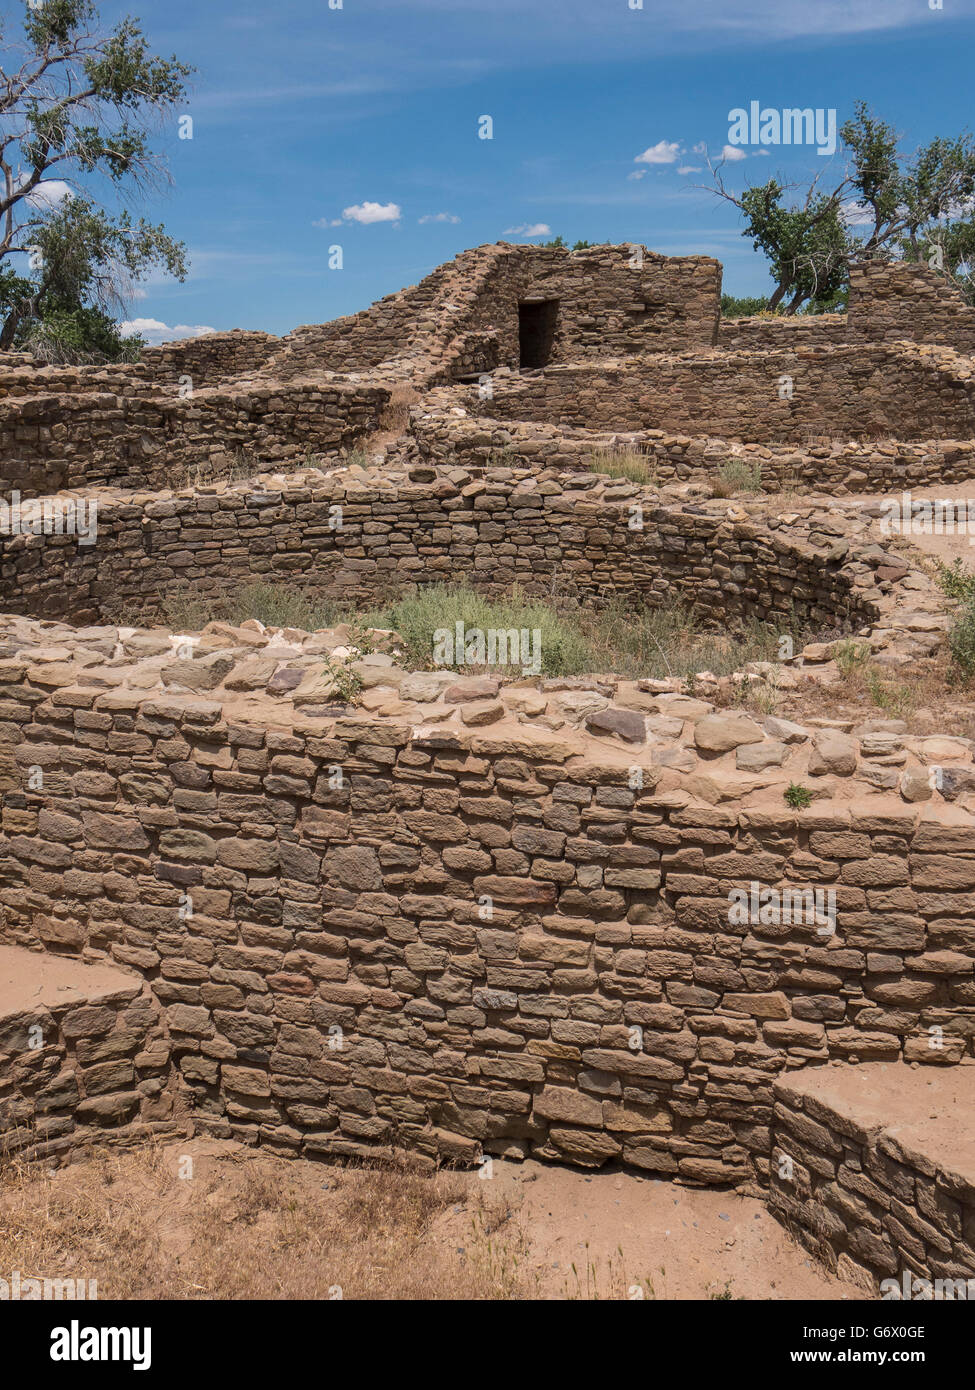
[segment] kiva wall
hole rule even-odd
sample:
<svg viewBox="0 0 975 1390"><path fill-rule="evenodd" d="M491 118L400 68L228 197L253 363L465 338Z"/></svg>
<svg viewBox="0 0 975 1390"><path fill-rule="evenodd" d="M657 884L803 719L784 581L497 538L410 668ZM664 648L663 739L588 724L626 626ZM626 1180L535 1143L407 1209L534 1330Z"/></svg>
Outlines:
<svg viewBox="0 0 975 1390"><path fill-rule="evenodd" d="M972 976L975 828L920 820L917 809L828 804L809 810L695 808L681 792L658 796L650 749L639 756L644 784L634 791L629 767L587 764L556 738L461 736L356 717L260 728L213 702L35 684L32 672L2 662L4 799L0 886L5 941L78 954L92 947L143 975L164 1010L174 1057L206 1129L308 1156L374 1154L395 1145L444 1157L518 1152L594 1166L612 1158L690 1182L754 1184L767 1178L774 1080L785 1068L833 1058L953 1062L971 1054L975 1004ZM823 938L814 926L733 924L728 891L754 882L836 890L836 935ZM945 1048L930 1051L930 1026L943 1028Z"/></svg>
<svg viewBox="0 0 975 1390"><path fill-rule="evenodd" d="M240 485L218 494L190 493L164 500L100 499L96 545L80 546L72 535L19 535L4 543L0 565L0 599L7 611L86 622L159 604L175 583L216 598L253 579L285 581L316 595L361 605L430 584L467 581L486 593L499 593L518 582L526 593L559 594L598 604L618 595L652 607L680 598L715 622L755 618L771 622L806 622L820 631L864 625L875 611L856 589L854 576L810 545L773 535L763 526L657 506L652 493L626 504L594 501L554 485L542 491L507 480L460 483L441 476L426 484L379 487L345 483L340 475L317 486L296 485L278 492L258 492Z"/></svg>

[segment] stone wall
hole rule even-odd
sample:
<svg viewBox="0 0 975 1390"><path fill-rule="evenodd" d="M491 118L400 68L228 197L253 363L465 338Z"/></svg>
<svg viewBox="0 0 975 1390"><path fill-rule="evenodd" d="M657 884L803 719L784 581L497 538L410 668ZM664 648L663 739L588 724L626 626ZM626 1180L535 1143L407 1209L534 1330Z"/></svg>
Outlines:
<svg viewBox="0 0 975 1390"><path fill-rule="evenodd" d="M975 308L969 305L957 285L922 263L894 263L879 261L865 261L851 267L848 311L844 313L782 317L759 315L721 320L717 343L724 349L785 349L797 345L865 342L879 345L901 341L945 345L967 355L975 351Z"/></svg>
<svg viewBox="0 0 975 1390"><path fill-rule="evenodd" d="M851 339L880 343L901 340L946 345L965 355L975 353L975 309L968 305L957 286L922 263L886 264L882 262L864 262L851 269L849 309Z"/></svg>
<svg viewBox="0 0 975 1390"><path fill-rule="evenodd" d="M679 792L655 794L659 774L647 750L587 762L554 735L455 733L360 716L258 725L213 702L57 684L5 661L2 714L7 751L0 878L4 938L11 943L108 954L144 975L164 1010L179 1073L195 1095L200 1126L305 1156L371 1154L395 1145L450 1158L513 1152L595 1166L613 1158L688 1182L762 1184L768 1174L774 1081L784 1068L833 1058L953 1060L970 1055L975 1016L972 976L975 832L966 814L953 826L890 802L824 803L798 814L779 806L707 808ZM728 891L762 884L832 886L838 898L835 935L800 926L733 925ZM927 1047L931 1025L943 1027L947 1050L935 1057ZM642 765L643 787L631 790L631 760Z"/></svg>
<svg viewBox="0 0 975 1390"><path fill-rule="evenodd" d="M282 339L259 330L232 330L207 334L199 337L174 341L143 349L140 360L156 378L169 381L188 375L196 387L211 386L227 378L256 372L266 365L281 346Z"/></svg>
<svg viewBox="0 0 975 1390"><path fill-rule="evenodd" d="M560 305L551 361L713 345L718 327L721 266L708 257L665 257L635 246L599 247L572 253L559 249L498 243L464 252L415 286L387 297L362 312L327 324L300 328L288 336L267 370L283 380L321 369L348 371L398 363L425 379L449 379L455 374L519 364L518 302L557 299ZM470 351L473 338L479 340L477 354Z"/></svg>
<svg viewBox="0 0 975 1390"><path fill-rule="evenodd" d="M227 476L237 466L252 472L258 463L303 460L312 454L335 455L348 449L376 428L390 393L379 387L325 380L290 384L286 391L274 383L255 383L246 389L196 391L188 397L80 391L76 394L40 395L0 401L0 491L18 490L27 498L67 489L103 486L159 489L184 486L189 476Z"/></svg>
<svg viewBox="0 0 975 1390"><path fill-rule="evenodd" d="M0 596L6 611L86 622L158 602L177 583L212 599L256 578L297 584L311 594L361 606L430 584L467 581L484 592L500 593L517 583L527 592L599 604L615 596L653 607L680 599L722 624L753 618L782 623L805 622L819 631L862 626L876 609L858 592L856 571L844 571L847 550L832 558L801 538L772 533L760 520L729 521L698 509L658 505L656 494L626 485L617 499L594 497L552 481L513 477L501 470L499 477L480 481L440 474L425 483L385 484L339 473L319 482L267 491L240 485L215 493L194 491L163 499L107 496L99 499L97 544L80 547L72 535L19 535L4 543L0 565Z"/></svg>
<svg viewBox="0 0 975 1390"><path fill-rule="evenodd" d="M975 392L970 364L951 350L899 345L889 348L851 347L807 347L788 352L716 352L646 358L640 362L554 367L541 372L516 375L495 374L489 409L493 417L614 430L656 429L769 443L797 441L809 435L856 438L891 436L906 440L971 437L975 431ZM473 389L464 402L473 413L485 408Z"/></svg>
<svg viewBox="0 0 975 1390"><path fill-rule="evenodd" d="M63 394L72 396L110 393L119 395L170 396L174 394L172 384L150 364L144 362L93 366L66 366L34 365L28 358L8 367L0 367L0 401L14 402L25 398Z"/></svg>
<svg viewBox="0 0 975 1390"><path fill-rule="evenodd" d="M464 328L497 332L500 365L519 366L519 303L557 300L559 304L551 356L552 363L711 346L715 340L719 312L721 265L707 257L663 257L632 245L599 247L568 254L543 248L523 248L499 261Z"/></svg>
<svg viewBox="0 0 975 1390"><path fill-rule="evenodd" d="M895 1298L931 1298L913 1280L962 1280L962 1291L941 1296L971 1298L975 1283L975 1189L966 1153L975 1089L970 1067L951 1068L932 1076L932 1068L890 1064L844 1069L815 1067L782 1077L775 1085L770 1208L827 1267L872 1293ZM924 1063L951 1057L932 1050L931 1036L912 1039L904 1056ZM958 997L972 998L975 988L970 982ZM877 972L888 968L886 960L878 959Z"/></svg>
<svg viewBox="0 0 975 1390"><path fill-rule="evenodd" d="M171 1087L171 1053L161 1005L140 976L102 967L87 968L44 957L44 981L29 988L19 1004L12 1004L8 988L0 1021L0 1158L58 1159L88 1141L131 1141L173 1126L174 1102ZM40 938L48 950L77 951L81 939L38 921ZM0 967L6 968L13 958L38 959L25 952L0 947ZM86 977L105 982L90 987ZM13 968L23 974L22 959Z"/></svg>
<svg viewBox="0 0 975 1390"><path fill-rule="evenodd" d="M847 343L850 336L851 318L845 313L783 317L760 315L721 319L716 345L725 350L789 350L799 346L810 346Z"/></svg>
<svg viewBox="0 0 975 1390"><path fill-rule="evenodd" d="M734 458L761 469L762 485L770 491L803 487L826 491L837 496L847 492L885 491L927 484L951 484L975 478L975 442L969 440L917 443L896 441L807 443L803 446L747 443L710 436L675 435L658 430L596 430L490 417L491 400L477 402L482 415L469 414L471 395L455 387L427 393L422 403L411 408L409 432L422 458L436 465L454 464L479 472L499 465L599 471L617 454L643 455L650 478L663 484L693 481L714 482L721 467Z"/></svg>

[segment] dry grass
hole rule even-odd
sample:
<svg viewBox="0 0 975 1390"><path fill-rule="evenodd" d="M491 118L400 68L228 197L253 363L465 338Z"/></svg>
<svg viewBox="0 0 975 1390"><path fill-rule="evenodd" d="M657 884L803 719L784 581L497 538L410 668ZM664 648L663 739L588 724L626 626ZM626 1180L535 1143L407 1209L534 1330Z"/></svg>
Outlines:
<svg viewBox="0 0 975 1390"><path fill-rule="evenodd" d="M742 492L755 493L762 491L762 469L760 461L736 457L731 457L720 465L712 482L712 492L715 497L728 498Z"/></svg>
<svg viewBox="0 0 975 1390"><path fill-rule="evenodd" d="M175 490L204 487L216 481L238 482L253 477L260 472L265 465L257 458L238 446L229 462L217 467L208 459L204 461L186 465L181 476L172 480L170 484Z"/></svg>
<svg viewBox="0 0 975 1390"><path fill-rule="evenodd" d="M840 662L840 678L829 684L809 684L798 690L781 691L774 714L799 721L813 717L861 721L887 718L904 720L909 733L920 736L941 735L975 738L975 682L961 682L952 667L947 653L943 652L933 658L904 668L887 668L876 665L867 657L859 659L852 653Z"/></svg>
<svg viewBox="0 0 975 1390"><path fill-rule="evenodd" d="M508 1209L492 1206L488 1186L470 1175L442 1171L431 1175L396 1166L337 1167L265 1156L241 1148L186 1141L183 1148L150 1146L124 1151L97 1150L53 1174L40 1166L10 1165L0 1180L0 1269L33 1277L97 1279L100 1299L500 1299L526 1296L520 1269L524 1243ZM193 1176L179 1176L184 1154L194 1155Z"/></svg>
<svg viewBox="0 0 975 1390"><path fill-rule="evenodd" d="M613 478L622 478L634 483L655 486L658 482L658 464L641 452L629 449L604 449L595 451L589 456L588 464L590 471Z"/></svg>
<svg viewBox="0 0 975 1390"><path fill-rule="evenodd" d="M407 429L410 406L419 400L417 391L411 384L394 385L390 390L389 399L383 408L379 420L379 428L381 432L399 434Z"/></svg>

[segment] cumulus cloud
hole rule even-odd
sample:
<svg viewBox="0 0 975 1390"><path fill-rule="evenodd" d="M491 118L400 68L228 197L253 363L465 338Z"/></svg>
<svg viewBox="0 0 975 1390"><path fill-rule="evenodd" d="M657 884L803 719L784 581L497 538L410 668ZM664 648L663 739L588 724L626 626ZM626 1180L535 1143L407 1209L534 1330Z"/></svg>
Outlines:
<svg viewBox="0 0 975 1390"><path fill-rule="evenodd" d="M435 214L426 214L418 219L419 224L436 223L446 223L455 224L459 223L461 219L457 216L446 212L440 212Z"/></svg>
<svg viewBox="0 0 975 1390"><path fill-rule="evenodd" d="M702 171L701 166L685 165L680 165L677 170L678 175L686 175Z"/></svg>
<svg viewBox="0 0 975 1390"><path fill-rule="evenodd" d="M627 179L631 181L635 181L643 179L647 175L647 170L636 170L631 172L627 175Z"/></svg>
<svg viewBox="0 0 975 1390"><path fill-rule="evenodd" d="M868 205L860 203L855 198L843 202L839 209L840 218L848 227L867 226L873 226L875 219L873 211Z"/></svg>
<svg viewBox="0 0 975 1390"><path fill-rule="evenodd" d="M642 153L635 157L634 163L655 164L671 164L675 162L681 153L681 147L680 142L671 142L662 139L655 145L648 148Z"/></svg>
<svg viewBox="0 0 975 1390"><path fill-rule="evenodd" d="M55 207L66 198L73 196L73 191L69 184L61 180L44 180L28 195L26 201L35 207L50 208Z"/></svg>
<svg viewBox="0 0 975 1390"><path fill-rule="evenodd" d="M401 206L392 202L385 204L367 201L360 204L344 208L342 214L342 221L358 223L362 225L367 225L383 222L398 222L402 215Z"/></svg>
<svg viewBox="0 0 975 1390"><path fill-rule="evenodd" d="M721 155L722 159L731 162L737 162L747 158L747 154L741 147L724 144Z"/></svg>
<svg viewBox="0 0 975 1390"><path fill-rule="evenodd" d="M205 336L216 331L211 326L178 324L171 327L160 321L150 318L138 318L122 322L119 330L124 337L138 335L142 337L151 345L158 345L168 341Z"/></svg>
<svg viewBox="0 0 975 1390"><path fill-rule="evenodd" d="M532 237L551 234L551 230L550 225L543 223L538 223L534 224L524 224L519 226L506 229L503 235L516 235L526 237Z"/></svg>
<svg viewBox="0 0 975 1390"><path fill-rule="evenodd" d="M32 207L48 209L55 207L66 198L75 195L70 185L63 180L51 179L41 181L25 198L26 203ZM22 174L14 177L13 182L14 191L21 189L28 181L30 175Z"/></svg>

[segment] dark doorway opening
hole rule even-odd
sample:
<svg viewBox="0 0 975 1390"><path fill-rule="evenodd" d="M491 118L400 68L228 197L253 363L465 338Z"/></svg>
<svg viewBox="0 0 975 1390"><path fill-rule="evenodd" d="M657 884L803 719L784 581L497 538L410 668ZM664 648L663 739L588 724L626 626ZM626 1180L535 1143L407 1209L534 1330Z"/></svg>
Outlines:
<svg viewBox="0 0 975 1390"><path fill-rule="evenodd" d="M558 300L519 303L519 347L521 368L538 368L546 366L549 362L554 342L559 304Z"/></svg>

